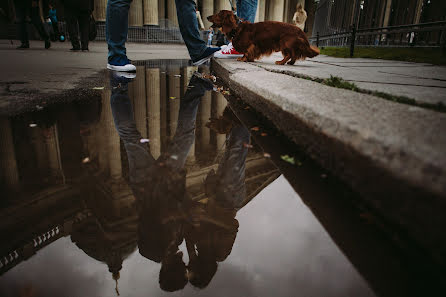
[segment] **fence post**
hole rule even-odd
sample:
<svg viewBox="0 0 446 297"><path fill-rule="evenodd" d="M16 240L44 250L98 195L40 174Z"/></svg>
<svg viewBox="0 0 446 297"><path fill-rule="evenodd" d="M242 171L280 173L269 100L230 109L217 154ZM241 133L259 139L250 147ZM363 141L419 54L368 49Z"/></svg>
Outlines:
<svg viewBox="0 0 446 297"><path fill-rule="evenodd" d="M316 41L316 47L319 47L319 38L320 36L318 31L316 37L317 38Z"/></svg>
<svg viewBox="0 0 446 297"><path fill-rule="evenodd" d="M351 38L350 53L350 57L352 58L354 54L355 41L356 35L356 25L353 25L352 27Z"/></svg>

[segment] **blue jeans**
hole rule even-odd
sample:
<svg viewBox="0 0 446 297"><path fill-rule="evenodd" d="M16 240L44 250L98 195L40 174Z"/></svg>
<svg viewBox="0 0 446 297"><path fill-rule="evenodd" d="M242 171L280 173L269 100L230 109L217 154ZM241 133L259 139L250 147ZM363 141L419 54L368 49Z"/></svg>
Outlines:
<svg viewBox="0 0 446 297"><path fill-rule="evenodd" d="M243 20L248 21L252 23L254 23L256 15L257 6L258 4L258 0L237 0L237 16Z"/></svg>
<svg viewBox="0 0 446 297"><path fill-rule="evenodd" d="M128 30L128 17L130 5L133 0L108 0L107 6L106 21L106 40L108 44L108 51L109 49L108 58L109 62L113 57L126 57L126 52L125 43L127 38Z"/></svg>
<svg viewBox="0 0 446 297"><path fill-rule="evenodd" d="M198 60L203 54L207 47L205 42L201 39L198 27L198 23L196 15L195 4L195 0L175 0L177 12L177 15L180 31L184 41L188 49L189 54L192 60Z"/></svg>

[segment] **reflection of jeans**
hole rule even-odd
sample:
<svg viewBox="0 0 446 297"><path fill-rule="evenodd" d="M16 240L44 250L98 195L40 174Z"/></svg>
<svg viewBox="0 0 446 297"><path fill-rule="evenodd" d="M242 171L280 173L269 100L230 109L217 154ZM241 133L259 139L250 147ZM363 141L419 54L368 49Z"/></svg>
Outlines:
<svg viewBox="0 0 446 297"><path fill-rule="evenodd" d="M254 23L256 15L258 0L237 0L237 13L238 17L244 20L249 22Z"/></svg>
<svg viewBox="0 0 446 297"><path fill-rule="evenodd" d="M177 16L179 24L181 34L189 52L189 54L192 60L197 60L203 54L207 47L205 41L202 40L199 33L198 24L195 8L195 0L175 0L177 12Z"/></svg>
<svg viewBox="0 0 446 297"><path fill-rule="evenodd" d="M108 44L108 51L109 49L108 58L109 62L113 57L120 56L126 56L126 52L125 43L127 38L128 30L128 17L131 0L108 0L107 6L106 25L106 40Z"/></svg>
<svg viewBox="0 0 446 297"><path fill-rule="evenodd" d="M132 107L128 94L128 84L125 82L116 82L112 80L111 107L115 125L119 135L124 144L128 156L129 170L129 177L131 184L144 182L151 174L155 174L153 167L155 160L148 150L146 145L140 143L141 135L137 129L133 114ZM174 168L181 169L184 165L187 156L195 138L195 126L197 111L201 98L207 90L212 89L212 83L199 78L194 75L191 80L185 95L181 100L178 121L178 125L173 139L168 149L168 158L165 162L169 167Z"/></svg>
<svg viewBox="0 0 446 297"><path fill-rule="evenodd" d="M236 124L228 135L226 143L226 150L223 158L220 163L216 173L218 181L216 188L216 200L224 207L238 209L243 206L246 194L245 183L245 166L248 149L244 146L250 142L250 134L246 127L240 124Z"/></svg>

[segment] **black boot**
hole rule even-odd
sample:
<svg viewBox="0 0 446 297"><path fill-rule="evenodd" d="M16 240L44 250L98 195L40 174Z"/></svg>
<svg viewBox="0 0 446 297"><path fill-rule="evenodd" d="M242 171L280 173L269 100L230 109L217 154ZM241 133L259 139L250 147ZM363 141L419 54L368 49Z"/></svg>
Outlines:
<svg viewBox="0 0 446 297"><path fill-rule="evenodd" d="M51 43L49 39L47 40L45 40L45 49L49 49L51 47Z"/></svg>

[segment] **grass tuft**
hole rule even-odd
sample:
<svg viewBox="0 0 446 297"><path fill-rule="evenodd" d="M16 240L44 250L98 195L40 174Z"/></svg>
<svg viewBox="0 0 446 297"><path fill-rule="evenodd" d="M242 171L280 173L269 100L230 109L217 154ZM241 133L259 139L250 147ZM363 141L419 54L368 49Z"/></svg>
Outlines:
<svg viewBox="0 0 446 297"><path fill-rule="evenodd" d="M446 54L441 48L398 48L376 47L355 47L354 58L367 58L378 59L393 60L413 62L424 63L428 63L436 65L446 65ZM325 47L321 49L321 54L335 57L348 58L350 57L350 49L346 47Z"/></svg>
<svg viewBox="0 0 446 297"><path fill-rule="evenodd" d="M335 87L338 88L348 89L354 91L358 91L358 87L353 83L350 83L346 81L339 77L330 75L330 78L324 80L323 83L329 86Z"/></svg>

